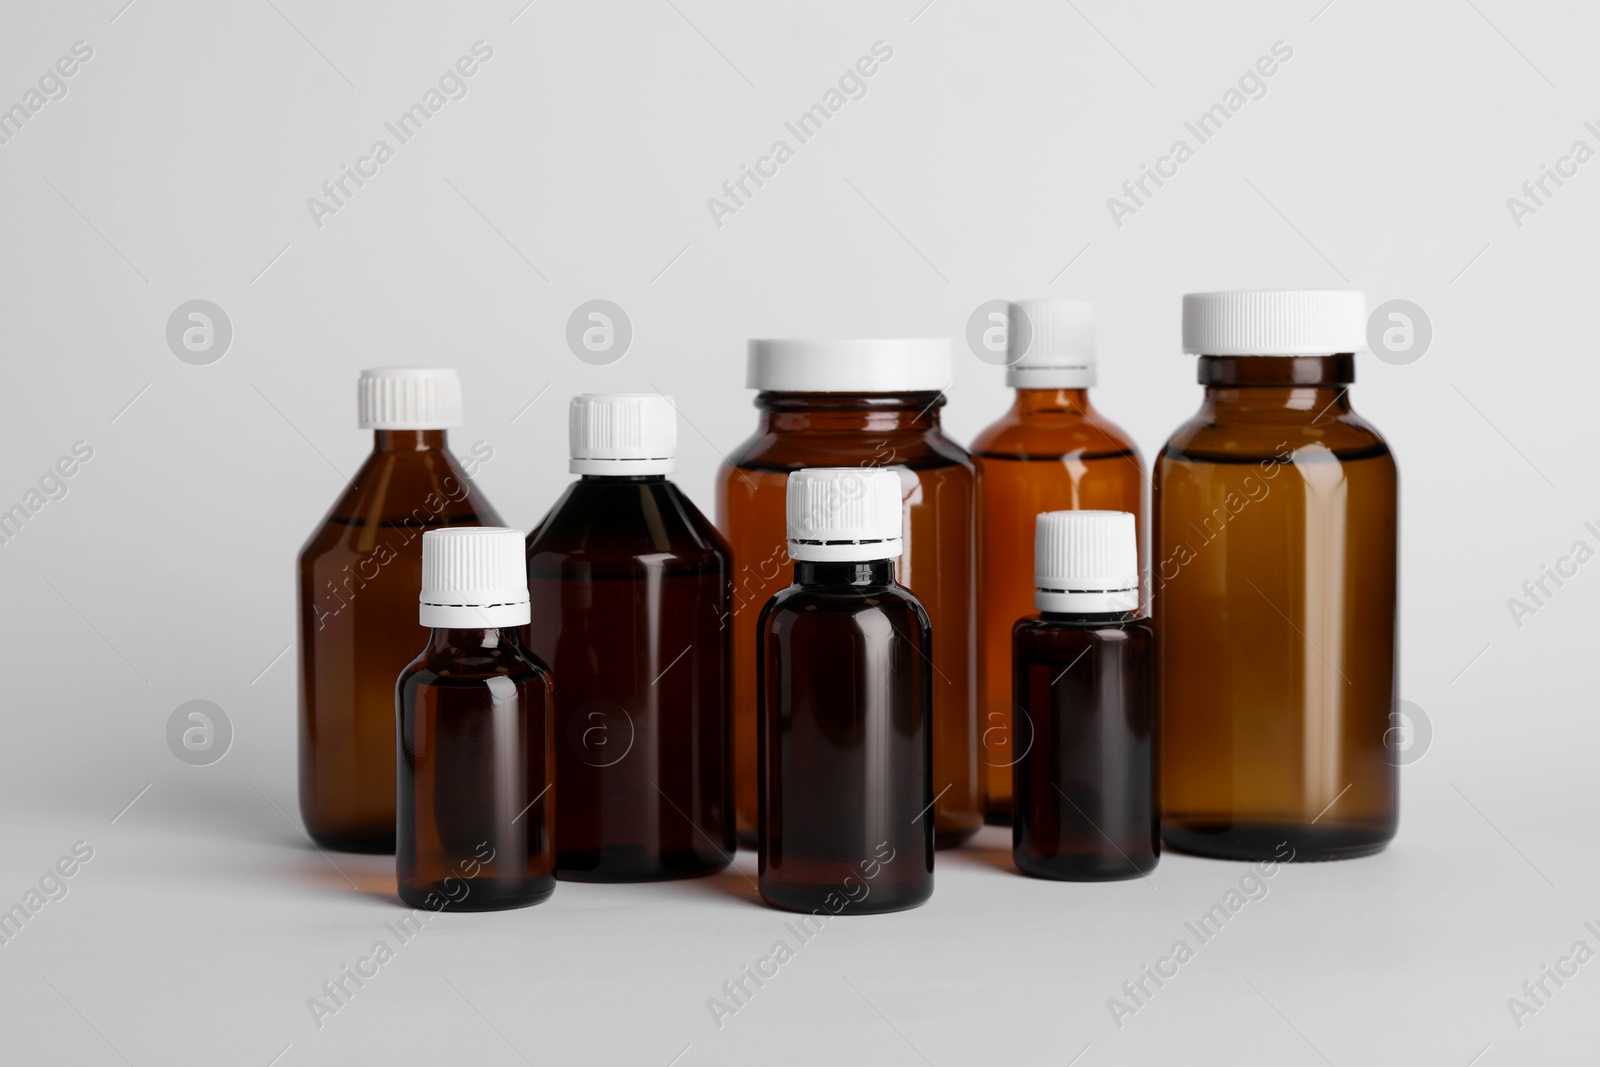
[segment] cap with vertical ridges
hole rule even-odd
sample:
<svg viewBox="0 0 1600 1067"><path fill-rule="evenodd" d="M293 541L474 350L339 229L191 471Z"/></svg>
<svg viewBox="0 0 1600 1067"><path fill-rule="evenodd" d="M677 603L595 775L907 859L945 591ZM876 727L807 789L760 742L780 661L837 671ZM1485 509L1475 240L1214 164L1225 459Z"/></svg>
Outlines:
<svg viewBox="0 0 1600 1067"><path fill-rule="evenodd" d="M1007 383L1010 388L1086 388L1097 384L1097 369L1092 304L1085 301L1049 298L1016 301L1009 305Z"/></svg>
<svg viewBox="0 0 1600 1067"><path fill-rule="evenodd" d="M949 338L914 338L906 339L811 340L805 339L753 339L748 342L747 386L762 391L872 393L939 391L949 387L954 373Z"/></svg>
<svg viewBox="0 0 1600 1067"><path fill-rule="evenodd" d="M422 580L419 598L419 622L424 626L439 628L491 628L521 626L531 621L523 536L520 530L497 527L458 527L425 531L422 542Z"/></svg>
<svg viewBox="0 0 1600 1067"><path fill-rule="evenodd" d="M1259 290L1186 294L1183 298L1183 348L1186 353L1219 356L1271 356L1326 355L1367 351L1365 293L1354 290Z"/></svg>
<svg viewBox="0 0 1600 1067"><path fill-rule="evenodd" d="M787 484L787 529L789 553L792 559L818 561L864 561L899 557L902 553L902 496L899 476L892 470L869 468L810 468L790 473Z"/></svg>
<svg viewBox="0 0 1600 1067"><path fill-rule="evenodd" d="M1136 522L1132 513L1117 511L1057 511L1038 514L1036 521L1035 560L1035 607L1042 611L1065 612L1127 612L1137 609L1139 584Z"/></svg>
<svg viewBox="0 0 1600 1067"><path fill-rule="evenodd" d="M637 394L584 394L573 398L569 408L570 472L587 475L632 475L672 473L676 468L677 417L672 398L658 393Z"/></svg>
<svg viewBox="0 0 1600 1067"><path fill-rule="evenodd" d="M424 368L390 367L363 370L358 381L358 414L360 428L383 429L441 429L460 426L462 418L461 384L457 372L450 368Z"/></svg>

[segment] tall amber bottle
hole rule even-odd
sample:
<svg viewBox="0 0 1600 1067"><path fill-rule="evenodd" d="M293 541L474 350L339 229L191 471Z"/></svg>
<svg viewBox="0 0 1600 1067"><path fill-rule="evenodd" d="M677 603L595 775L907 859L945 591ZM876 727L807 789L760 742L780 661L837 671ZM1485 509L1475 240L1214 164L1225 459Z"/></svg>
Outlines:
<svg viewBox="0 0 1600 1067"><path fill-rule="evenodd" d="M1007 385L1017 391L1011 410L975 437L970 450L979 471L982 608L978 624L980 756L986 783L986 812L989 822L1008 823L1012 812L1012 767L1031 742L1024 728L1013 727L1012 624L1032 611L1034 520L1039 513L1066 510L1126 511L1135 516L1143 553L1146 477L1140 454L1130 437L1091 406L1088 390L1097 383L1097 366L1091 305L1082 301L1047 299L1013 303L1007 335Z"/></svg>
<svg viewBox="0 0 1600 1067"><path fill-rule="evenodd" d="M429 631L425 647L399 676L395 689L398 794L396 868L399 897L410 906L480 912L525 906L545 901L554 890L553 820L552 689L548 671L522 647L516 631L530 618L521 531L503 528L437 529L424 535L418 619Z"/></svg>
<svg viewBox="0 0 1600 1067"><path fill-rule="evenodd" d="M968 454L941 430L940 413L953 368L947 339L833 341L751 340L748 384L759 390L755 403L761 414L757 432L732 452L720 470L717 487L717 522L733 549L735 573L729 620L734 636L734 744L736 803L742 840L752 841L756 818L756 624L763 602L794 578L785 538L785 484L790 472L807 467L882 467L899 474L905 506L904 551L896 563L896 579L915 593L932 621L935 812L936 846L956 845L976 832L984 820L977 739L975 654L976 616L975 533L976 473Z"/></svg>
<svg viewBox="0 0 1600 1067"><path fill-rule="evenodd" d="M1359 291L1265 292L1191 294L1184 298L1184 350L1199 354L1199 380L1206 390L1200 412L1169 439L1155 467L1153 603L1160 638L1160 789L1165 843L1182 851L1233 859L1271 859L1285 843L1299 859L1337 859L1379 851L1396 832L1399 788L1388 722L1397 691L1397 466L1384 439L1349 405L1355 351L1365 346L1365 300Z"/></svg>
<svg viewBox="0 0 1600 1067"><path fill-rule="evenodd" d="M725 624L730 594L730 552L718 532L668 476L675 468L677 414L670 398L653 394L581 395L571 403L571 470L579 476L527 539L526 560L534 611L527 632L528 649L550 666L556 679L556 765L561 798L556 821L557 874L563 879L614 882L654 880L709 873L729 864L735 846L729 725L731 633Z"/></svg>
<svg viewBox="0 0 1600 1067"><path fill-rule="evenodd" d="M395 678L417 652L420 638L414 605L421 577L421 539L426 530L451 526L499 525L500 519L448 450L445 428L460 424L460 384L454 369L386 368L363 371L358 388L360 426L374 430L374 450L300 552L298 563L299 669L299 792L301 817L309 834L321 847L358 852L393 852L395 845Z"/></svg>
<svg viewBox="0 0 1600 1067"><path fill-rule="evenodd" d="M901 485L891 470L805 469L788 478L788 550L794 561L795 583L770 599L759 615L759 889L764 899L777 908L823 915L883 913L918 906L932 895L934 858L931 693L934 686L928 616L911 592L894 580L894 560L903 550Z"/></svg>

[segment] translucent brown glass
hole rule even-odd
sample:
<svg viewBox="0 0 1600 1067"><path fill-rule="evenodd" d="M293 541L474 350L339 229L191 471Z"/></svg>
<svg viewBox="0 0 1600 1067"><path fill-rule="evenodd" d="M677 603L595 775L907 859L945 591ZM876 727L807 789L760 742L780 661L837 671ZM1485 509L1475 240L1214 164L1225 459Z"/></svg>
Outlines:
<svg viewBox="0 0 1600 1067"><path fill-rule="evenodd" d="M1065 510L1126 510L1136 516L1143 564L1146 477L1140 454L1129 436L1092 407L1086 389L1021 389L1009 412L974 438L971 455L979 471L981 612L978 631L980 756L986 783L986 813L990 822L1009 822L1012 808L1012 767L1021 748L1012 723L1012 626L1032 611L1035 518L1041 512Z"/></svg>
<svg viewBox="0 0 1600 1067"><path fill-rule="evenodd" d="M727 866L736 847L730 759L730 565L727 544L676 485L659 475L636 477L584 477L572 485L528 538L527 556L532 615L525 643L552 669L556 682L556 762L560 796L556 827L557 871L560 878L591 881L636 881L704 874Z"/></svg>
<svg viewBox="0 0 1600 1067"><path fill-rule="evenodd" d="M926 902L933 889L933 733L931 695L936 686L929 658L929 618L914 595L894 581L892 560L863 563L795 563L796 583L773 597L760 614L758 808L760 893L771 905L793 911L862 914L901 910Z"/></svg>
<svg viewBox="0 0 1600 1067"><path fill-rule="evenodd" d="M767 599L790 583L793 571L785 546L786 477L804 467L884 467L899 472L906 506L905 550L895 575L918 596L932 623L934 775L936 781L935 838L938 848L958 844L976 832L983 819L975 707L976 576L974 571L976 474L968 455L939 428L943 394L928 392L898 394L760 393L756 399L762 417L756 434L733 452L718 474L717 521L733 549L735 568L731 620L734 636L734 739L736 802L742 835L753 835L756 817L756 618Z"/></svg>
<svg viewBox="0 0 1600 1067"><path fill-rule="evenodd" d="M554 889L552 712L550 676L523 648L511 629L434 629L425 648L400 676L395 690L398 724L398 786L397 879L400 899L414 907L475 911L520 907L545 901Z"/></svg>
<svg viewBox="0 0 1600 1067"><path fill-rule="evenodd" d="M1339 858L1378 851L1392 838L1397 824L1398 780L1388 728L1396 693L1397 469L1384 438L1351 410L1347 386L1355 378L1352 355L1315 357L1202 357L1199 372L1206 394L1200 412L1169 439L1155 467L1153 613L1159 630L1161 771L1164 840L1175 849L1225 858L1266 859L1285 842L1299 859Z"/></svg>
<svg viewBox="0 0 1600 1067"><path fill-rule="evenodd" d="M501 520L450 454L443 430L375 431L375 449L301 551L298 563L299 674L299 795L302 820L314 841L322 847L356 852L392 852L395 847L395 680L428 635L418 623L422 533L445 526L501 526Z"/></svg>
<svg viewBox="0 0 1600 1067"><path fill-rule="evenodd" d="M1042 614L1019 620L1014 627L1014 682L1019 712L1018 745L1024 750L1015 763L1014 860L1024 874L1059 880L1098 881L1137 877L1153 869L1159 859L1159 819L1155 788L1155 643L1151 623L1130 614Z"/></svg>

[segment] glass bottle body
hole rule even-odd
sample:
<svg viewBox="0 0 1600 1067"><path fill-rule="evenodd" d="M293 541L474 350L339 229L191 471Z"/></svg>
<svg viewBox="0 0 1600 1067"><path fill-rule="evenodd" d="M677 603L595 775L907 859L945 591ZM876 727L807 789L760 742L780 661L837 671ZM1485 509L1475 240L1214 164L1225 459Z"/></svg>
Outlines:
<svg viewBox="0 0 1600 1067"><path fill-rule="evenodd" d="M795 563L796 583L773 597L760 613L759 822L760 892L771 905L793 911L865 914L902 910L925 902L933 891L933 732L929 618L914 596L894 581L892 560L863 563Z"/></svg>
<svg viewBox="0 0 1600 1067"><path fill-rule="evenodd" d="M1156 804L1154 633L1149 621L1126 614L1071 615L1046 613L1019 620L1014 627L1014 683L1019 714L1018 745L1027 747L1014 766L1015 804L1012 818L1015 863L1024 874L1057 880L1098 881L1139 877L1154 868L1159 858L1159 812Z"/></svg>
<svg viewBox="0 0 1600 1067"><path fill-rule="evenodd" d="M932 622L934 773L941 795L933 814L937 847L955 846L975 833L983 821L976 715L976 472L967 454L941 431L938 413L944 402L939 393L851 394L762 392L756 402L763 415L757 433L732 453L718 474L717 521L732 547L735 570L730 622L733 631L735 789L741 836L750 841L757 819L757 615L767 599L790 584L794 571L786 550L786 483L789 473L807 467L878 467L895 470L901 479L905 506L904 553L896 563L896 580L913 590Z"/></svg>
<svg viewBox="0 0 1600 1067"><path fill-rule="evenodd" d="M727 544L675 484L657 475L636 477L587 476L572 485L528 538L527 557L532 614L525 638L528 649L550 666L559 684L556 702L556 764L562 799L556 822L557 872L563 880L642 881L704 874L727 866L735 849L729 720L731 631L727 627L731 577Z"/></svg>
<svg viewBox="0 0 1600 1067"><path fill-rule="evenodd" d="M312 839L321 847L356 852L392 852L395 847L395 679L415 655L420 633L417 621L417 595L421 580L421 544L424 531L447 526L500 525L500 518L449 453L444 430L376 430L374 451L300 552L298 561L299 673L299 795L302 820Z"/></svg>
<svg viewBox="0 0 1600 1067"><path fill-rule="evenodd" d="M397 878L400 898L413 907L462 911L496 910L538 904L554 890L552 688L548 672L521 647L512 629L434 629L425 650L402 672L395 686L398 744Z"/></svg>
<svg viewBox="0 0 1600 1067"><path fill-rule="evenodd" d="M1314 357L1201 357L1199 374L1207 391L1201 412L1169 439L1155 467L1152 596L1162 640L1159 647L1163 840L1182 851L1233 859L1279 858L1285 842L1299 859L1341 858L1379 851L1394 834L1398 815L1398 777L1388 734L1396 694L1398 487L1396 463L1381 435L1351 410L1346 386L1355 378L1352 355Z"/></svg>
<svg viewBox="0 0 1600 1067"><path fill-rule="evenodd" d="M1091 406L1086 389L1018 389L1012 409L973 439L972 454L979 473L982 611L979 618L978 655L980 664L979 721L982 769L986 780L986 814L989 822L1008 823L1012 812L1012 770L1023 740L1013 723L1012 629L1016 621L1032 613L1035 518L1041 512L1067 510L1123 510L1135 516L1139 531L1141 574L1145 559L1145 472L1138 449L1126 433L1103 417Z"/></svg>

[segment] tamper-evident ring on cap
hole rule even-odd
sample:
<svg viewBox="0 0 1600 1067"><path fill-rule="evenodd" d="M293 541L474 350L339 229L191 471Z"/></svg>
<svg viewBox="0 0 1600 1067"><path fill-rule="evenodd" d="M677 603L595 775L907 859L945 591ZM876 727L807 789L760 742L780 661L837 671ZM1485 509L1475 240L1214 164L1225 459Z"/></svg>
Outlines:
<svg viewBox="0 0 1600 1067"><path fill-rule="evenodd" d="M498 527L454 527L425 531L422 544L422 579L419 597L419 623L436 628L493 628L522 626L531 620L522 531Z"/></svg>
<svg viewBox="0 0 1600 1067"><path fill-rule="evenodd" d="M791 473L787 485L787 530L789 555L796 560L849 562L893 558L902 555L902 496L899 476L892 470L869 468L808 468Z"/></svg>
<svg viewBox="0 0 1600 1067"><path fill-rule="evenodd" d="M1136 520L1131 513L1116 511L1057 511L1038 514L1036 521L1035 567L1035 607L1041 611L1081 613L1132 612L1139 606Z"/></svg>

